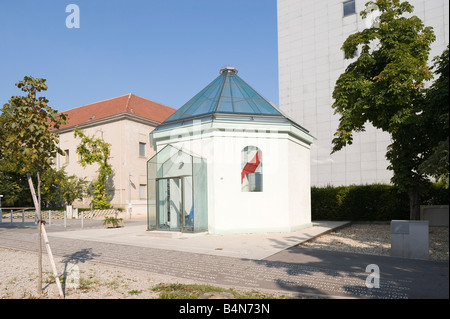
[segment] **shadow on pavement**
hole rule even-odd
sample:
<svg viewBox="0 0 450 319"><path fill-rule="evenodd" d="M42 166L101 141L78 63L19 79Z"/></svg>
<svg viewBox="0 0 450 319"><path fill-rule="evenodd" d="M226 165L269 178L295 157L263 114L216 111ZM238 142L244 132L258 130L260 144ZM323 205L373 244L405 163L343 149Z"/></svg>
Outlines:
<svg viewBox="0 0 450 319"><path fill-rule="evenodd" d="M394 257L330 251L295 246L262 260L254 262L270 269L277 269L285 271L289 275L298 278L297 282L278 280L278 284L281 288L302 293L310 293L311 288L316 288L314 293L321 294L343 296L353 296L357 298L422 299L449 299L449 264L445 262L439 262L423 260L417 260ZM367 287L366 282L370 285L374 283L373 264L379 269L379 287Z"/></svg>

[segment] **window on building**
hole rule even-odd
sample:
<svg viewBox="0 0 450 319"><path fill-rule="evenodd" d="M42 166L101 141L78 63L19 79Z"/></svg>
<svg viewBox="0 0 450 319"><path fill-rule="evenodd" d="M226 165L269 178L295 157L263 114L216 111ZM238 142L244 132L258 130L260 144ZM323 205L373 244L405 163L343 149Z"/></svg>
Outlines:
<svg viewBox="0 0 450 319"><path fill-rule="evenodd" d="M142 157L146 157L146 144L141 142L139 144L139 156Z"/></svg>
<svg viewBox="0 0 450 319"><path fill-rule="evenodd" d="M262 192L263 185L262 176L262 154L261 150L254 146L246 146L241 152L241 190L244 192Z"/></svg>
<svg viewBox="0 0 450 319"><path fill-rule="evenodd" d="M343 11L344 17L351 15L356 13L355 0L349 0L351 1L347 1L343 2Z"/></svg>
<svg viewBox="0 0 450 319"><path fill-rule="evenodd" d="M69 151L67 148L64 152L64 163L69 163Z"/></svg>
<svg viewBox="0 0 450 319"><path fill-rule="evenodd" d="M140 199L146 199L146 186L145 184L141 184L139 187L139 191Z"/></svg>

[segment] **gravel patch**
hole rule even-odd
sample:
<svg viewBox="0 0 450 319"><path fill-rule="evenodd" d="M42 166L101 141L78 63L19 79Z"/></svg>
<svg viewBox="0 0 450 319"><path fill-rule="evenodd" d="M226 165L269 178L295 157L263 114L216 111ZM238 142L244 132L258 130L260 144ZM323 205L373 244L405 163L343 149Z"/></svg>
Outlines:
<svg viewBox="0 0 450 319"><path fill-rule="evenodd" d="M159 297L158 293L152 291L152 287L161 283L195 284L191 281L147 272L91 262L77 263L79 276L74 271L72 277L80 280L67 280L67 287L63 285L63 290L65 294L65 299L154 299ZM59 294L48 256L44 253L42 258L43 280L43 294L38 294L38 274L37 267L38 257L37 253L0 248L0 267L1 271L0 282L0 299L26 299L30 298L51 299L59 298ZM65 264L62 258L54 257L58 274L63 274L67 268L73 269L70 264ZM70 288L71 282L76 282L79 288Z"/></svg>
<svg viewBox="0 0 450 319"><path fill-rule="evenodd" d="M367 254L386 256L390 256L390 224L351 224L351 225L326 234L300 245L310 248L347 252ZM449 262L449 227L429 227L429 248L430 260L435 261Z"/></svg>

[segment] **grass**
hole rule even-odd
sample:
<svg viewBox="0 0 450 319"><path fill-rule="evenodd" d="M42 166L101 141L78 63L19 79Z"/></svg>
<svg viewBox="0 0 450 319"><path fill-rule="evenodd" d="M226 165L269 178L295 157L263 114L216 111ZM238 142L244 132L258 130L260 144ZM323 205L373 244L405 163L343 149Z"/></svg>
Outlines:
<svg viewBox="0 0 450 319"><path fill-rule="evenodd" d="M205 293L212 292L222 292L231 293L235 299L263 299L286 298L285 296L277 297L272 295L259 292L254 290L249 292L240 292L233 289L228 289L214 286L206 285L193 284L189 285L179 284L158 284L152 288L153 291L159 293L159 299L196 299Z"/></svg>

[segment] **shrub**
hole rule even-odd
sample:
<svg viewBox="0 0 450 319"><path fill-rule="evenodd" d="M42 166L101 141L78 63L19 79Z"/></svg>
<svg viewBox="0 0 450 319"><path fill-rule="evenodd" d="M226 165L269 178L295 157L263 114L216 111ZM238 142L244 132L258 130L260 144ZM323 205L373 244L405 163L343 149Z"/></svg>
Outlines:
<svg viewBox="0 0 450 319"><path fill-rule="evenodd" d="M407 193L399 191L397 187L390 185L376 184L372 185L357 185L333 187L329 186L325 187L311 187L312 220L338 220L361 221L387 221L399 219L402 220L409 219L409 198ZM420 201L420 205L448 205L449 199L448 190L438 184L433 184L422 191Z"/></svg>

